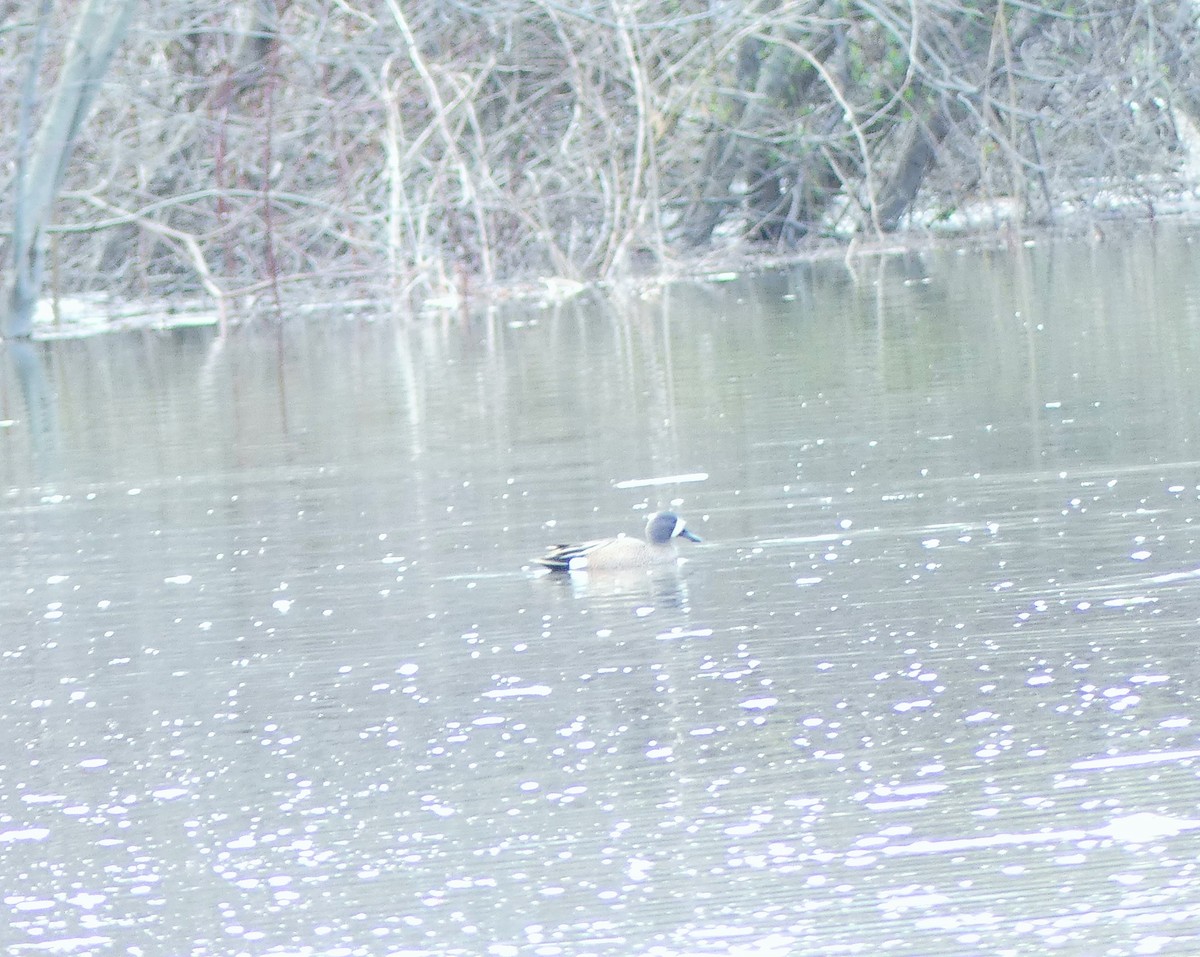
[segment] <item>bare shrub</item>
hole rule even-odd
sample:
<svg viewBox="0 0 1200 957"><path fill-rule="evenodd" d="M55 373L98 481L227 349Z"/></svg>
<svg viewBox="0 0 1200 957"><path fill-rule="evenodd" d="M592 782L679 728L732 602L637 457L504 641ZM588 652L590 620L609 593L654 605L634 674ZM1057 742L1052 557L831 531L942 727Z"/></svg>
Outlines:
<svg viewBox="0 0 1200 957"><path fill-rule="evenodd" d="M1184 5L1094 3L770 2L739 4L621 0L567 5L550 0L326 3L315 0L250 0L220 5L168 0L143 7L112 67L70 167L49 230L57 291L105 290L115 296L156 300L201 295L219 302L312 302L363 296L411 305L428 296L550 274L584 280L657 267L715 243L756 242L783 249L823 234L878 233L950 216L971 203L1005 200L1021 220L1051 221L1064 206L1091 206L1110 196L1152 203L1189 184L1182 176L1200 101L1189 67L1197 36ZM24 60L18 55L0 66L0 95L16 116ZM48 50L61 50L71 14L54 10ZM0 134L10 180L20 135L9 125ZM28 51L36 23L8 22L6 33ZM40 68L45 87L64 65L49 54ZM12 221L11 187L0 198L0 217Z"/></svg>

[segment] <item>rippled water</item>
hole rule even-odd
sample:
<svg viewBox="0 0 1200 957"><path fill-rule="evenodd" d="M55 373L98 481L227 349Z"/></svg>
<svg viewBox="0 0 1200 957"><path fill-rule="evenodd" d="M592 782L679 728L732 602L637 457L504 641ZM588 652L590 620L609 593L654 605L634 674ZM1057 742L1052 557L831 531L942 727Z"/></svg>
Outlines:
<svg viewBox="0 0 1200 957"><path fill-rule="evenodd" d="M200 330L6 348L0 392L0 654L0 845L7 916L0 941L13 954L743 955L1195 954L1200 924L1196 644L1200 574L1195 522L1200 491L1200 259L1187 229L1099 245L1048 243L1011 251L923 254L676 285L650 296L594 295L562 308L518 308L471 323L353 323L243 332L222 348ZM549 543L641 528L648 509L670 505L706 540L680 546L687 563L653 575L539 576L527 562Z"/></svg>

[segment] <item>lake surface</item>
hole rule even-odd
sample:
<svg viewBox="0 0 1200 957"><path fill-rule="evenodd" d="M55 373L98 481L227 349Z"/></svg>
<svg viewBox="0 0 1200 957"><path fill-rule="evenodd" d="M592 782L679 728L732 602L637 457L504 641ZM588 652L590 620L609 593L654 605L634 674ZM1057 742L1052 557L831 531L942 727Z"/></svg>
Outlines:
<svg viewBox="0 0 1200 957"><path fill-rule="evenodd" d="M1200 230L1165 228L1098 244L1054 240L1015 249L900 255L677 284L646 295L592 293L560 307L515 306L475 320L355 321L243 330L222 346L197 329L3 347L0 386L0 720L0 858L5 876L0 942L9 954L739 956L1196 954L1200 949L1200 661ZM658 507L674 507L705 542L679 545L685 564L656 575L539 576L528 563L549 544L639 529Z"/></svg>

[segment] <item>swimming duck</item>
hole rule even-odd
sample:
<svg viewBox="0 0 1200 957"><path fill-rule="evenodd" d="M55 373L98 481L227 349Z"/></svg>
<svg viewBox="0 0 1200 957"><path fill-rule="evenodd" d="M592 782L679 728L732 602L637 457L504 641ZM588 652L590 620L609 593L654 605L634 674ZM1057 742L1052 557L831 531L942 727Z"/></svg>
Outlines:
<svg viewBox="0 0 1200 957"><path fill-rule="evenodd" d="M557 571L610 570L646 569L672 564L677 560L674 538L681 537L697 543L702 539L688 530L683 520L671 511L653 513L646 522L645 541L623 535L617 537L572 544L553 545L544 556L532 559L536 563Z"/></svg>

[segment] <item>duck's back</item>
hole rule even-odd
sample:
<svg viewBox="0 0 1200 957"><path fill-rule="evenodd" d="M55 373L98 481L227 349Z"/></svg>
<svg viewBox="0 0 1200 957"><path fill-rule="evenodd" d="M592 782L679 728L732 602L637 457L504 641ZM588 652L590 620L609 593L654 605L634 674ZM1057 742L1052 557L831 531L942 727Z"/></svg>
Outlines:
<svg viewBox="0 0 1200 957"><path fill-rule="evenodd" d="M656 545L628 536L576 544L554 545L546 555L534 560L545 566L558 570L612 570L645 568L676 561L676 552L673 544Z"/></svg>
<svg viewBox="0 0 1200 957"><path fill-rule="evenodd" d="M609 539L603 539L579 543L567 543L550 546L546 554L532 560L536 563L555 570L569 570L573 567L580 568L584 566L589 553L613 540Z"/></svg>

